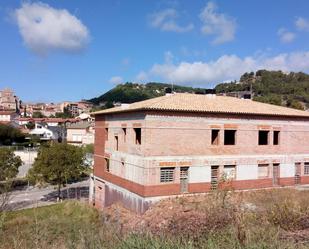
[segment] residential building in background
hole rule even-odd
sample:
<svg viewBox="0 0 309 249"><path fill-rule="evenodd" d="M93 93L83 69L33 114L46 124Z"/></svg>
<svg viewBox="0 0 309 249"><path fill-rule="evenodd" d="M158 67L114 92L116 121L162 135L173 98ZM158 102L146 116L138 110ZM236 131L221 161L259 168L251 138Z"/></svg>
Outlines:
<svg viewBox="0 0 309 249"><path fill-rule="evenodd" d="M94 122L94 118L89 114L87 113L83 113L81 114L75 118L78 119L82 121Z"/></svg>
<svg viewBox="0 0 309 249"><path fill-rule="evenodd" d="M14 93L11 89L7 88L6 89L0 90L0 109L3 110L16 110L16 103L15 98L16 98Z"/></svg>
<svg viewBox="0 0 309 249"><path fill-rule="evenodd" d="M90 198L98 208L120 202L130 209L142 213L154 202L162 198L184 194L204 193L216 188L222 179L227 180L234 189L256 189L309 183L309 116L308 112L237 98L212 95L176 94L178 93L108 109L94 113L95 119L95 138L94 173L90 188Z"/></svg>
<svg viewBox="0 0 309 249"><path fill-rule="evenodd" d="M13 122L17 122L19 115L14 111L0 111L0 123L6 123Z"/></svg>
<svg viewBox="0 0 309 249"><path fill-rule="evenodd" d="M78 102L64 102L60 104L60 108L62 112L67 111L73 116L75 117L83 113L89 113L93 105L92 103L85 100L82 100Z"/></svg>
<svg viewBox="0 0 309 249"><path fill-rule="evenodd" d="M28 118L20 117L22 118L18 118L17 121L19 125L26 125L29 123L45 123L49 126L63 126L67 124L78 122L78 120L73 118L68 119L60 118Z"/></svg>
<svg viewBox="0 0 309 249"><path fill-rule="evenodd" d="M41 102L37 103L26 102L24 103L15 95L14 91L8 88L4 88L6 89L0 90L0 111L15 111L19 113L23 117L32 117L34 113L41 113L43 117L55 117L58 113L62 113L67 112L73 116L71 117L76 117L84 113L90 113L91 109L92 109L93 105L92 103L86 100L82 100L75 102L68 102L68 101L60 103L45 103Z"/></svg>
<svg viewBox="0 0 309 249"><path fill-rule="evenodd" d="M94 135L95 137L94 122L82 121L81 122L73 123L67 126L67 143L75 145L80 145L94 144Z"/></svg>
<svg viewBox="0 0 309 249"><path fill-rule="evenodd" d="M62 112L60 104L48 103L23 103L22 107L20 111L21 114L24 118L26 113L26 117L32 117L33 113L38 112L42 114L44 116L48 117L52 116L56 116L56 113L60 113Z"/></svg>

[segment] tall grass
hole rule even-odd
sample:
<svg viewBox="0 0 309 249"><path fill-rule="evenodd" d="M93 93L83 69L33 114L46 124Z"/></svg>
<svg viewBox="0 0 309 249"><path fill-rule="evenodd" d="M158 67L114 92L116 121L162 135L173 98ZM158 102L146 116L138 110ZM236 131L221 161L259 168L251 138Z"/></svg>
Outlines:
<svg viewBox="0 0 309 249"><path fill-rule="evenodd" d="M141 217L133 214L123 219L119 214L100 212L84 204L76 202L66 202L46 207L6 213L2 229L0 229L0 249L7 249L76 249L124 249L129 248L142 249L194 249L198 248L221 249L239 248L252 249L265 248L276 249L309 248L309 192L303 192L287 189L275 190L240 193L231 192L223 193L219 191L206 196L182 197L163 201L154 206Z"/></svg>

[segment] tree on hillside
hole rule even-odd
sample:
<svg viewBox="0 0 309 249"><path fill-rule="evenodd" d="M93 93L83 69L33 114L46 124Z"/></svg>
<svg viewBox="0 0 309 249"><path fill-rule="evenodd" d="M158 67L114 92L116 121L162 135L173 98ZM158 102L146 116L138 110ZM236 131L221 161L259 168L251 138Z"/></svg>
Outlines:
<svg viewBox="0 0 309 249"><path fill-rule="evenodd" d="M304 110L304 108L302 104L298 101L294 99L288 98L287 103L286 102L287 107L293 108L295 109Z"/></svg>
<svg viewBox="0 0 309 249"><path fill-rule="evenodd" d="M18 173L18 169L22 164L22 162L19 156L15 156L13 151L11 149L5 148L0 148L0 211L2 211L5 207L8 201L9 197L9 190L11 189L12 181L16 176Z"/></svg>
<svg viewBox="0 0 309 249"><path fill-rule="evenodd" d="M165 88L171 88L173 84L162 83L150 82L146 84L140 84L128 82L124 84L120 84L116 86L112 89L100 96L96 98L90 99L89 101L96 105L104 105L105 108L113 107L113 103L118 103L116 102L125 103L132 103L148 99L165 95ZM193 93L197 91L199 92L206 89L194 88L185 86L173 85L173 91L178 92L189 92Z"/></svg>
<svg viewBox="0 0 309 249"><path fill-rule="evenodd" d="M232 83L224 83L216 85L216 89L218 93L226 93L238 91L245 91L250 90L252 85L254 100L267 103L285 106L297 109L304 110L304 107L309 108L309 75L301 72L296 73L294 72L286 73L279 71L258 70L255 74L253 72L244 74L240 77L240 81L238 84Z"/></svg>
<svg viewBox="0 0 309 249"><path fill-rule="evenodd" d="M65 185L68 181L76 180L80 178L85 170L86 167L84 161L84 153L82 149L78 147L64 143L56 143L51 145L42 147L40 149L37 157L33 165L28 174L28 179L33 182L38 183L49 183L57 186L57 196L61 198L61 187Z"/></svg>

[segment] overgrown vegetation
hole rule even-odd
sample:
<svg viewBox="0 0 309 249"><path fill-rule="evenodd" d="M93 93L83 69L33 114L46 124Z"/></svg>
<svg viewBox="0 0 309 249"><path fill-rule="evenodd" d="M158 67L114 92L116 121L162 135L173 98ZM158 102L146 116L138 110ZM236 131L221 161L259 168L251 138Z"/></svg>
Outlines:
<svg viewBox="0 0 309 249"><path fill-rule="evenodd" d="M217 249L244 248L249 249L266 248L275 249L282 248L286 249L299 248L309 248L309 192L290 189L279 189L237 193L217 191L205 196L195 196L181 197L162 201L153 206L142 216L134 214L116 205L101 213L85 204L74 202L66 202L52 206L7 213L0 234L0 248L10 249L14 248L38 248L51 249L55 248L102 249L123 249L127 248L144 249L193 249L202 248Z"/></svg>

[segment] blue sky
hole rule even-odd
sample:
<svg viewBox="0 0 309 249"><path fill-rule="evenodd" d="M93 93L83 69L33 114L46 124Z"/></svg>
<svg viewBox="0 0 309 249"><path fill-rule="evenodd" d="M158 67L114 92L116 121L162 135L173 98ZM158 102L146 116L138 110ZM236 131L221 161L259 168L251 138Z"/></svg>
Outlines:
<svg viewBox="0 0 309 249"><path fill-rule="evenodd" d="M270 1L262 0L248 1L242 0L218 1L182 1L178 0L162 1L98 1L73 1L69 0L53 1L27 1L1 0L0 5L0 29L1 33L0 50L0 88L10 87L25 101L49 101L76 100L98 96L118 83L129 81L140 82L157 81L204 87L211 87L219 82L237 79L244 72L263 68L287 71L302 71L309 72L309 2L305 0L293 0Z"/></svg>

